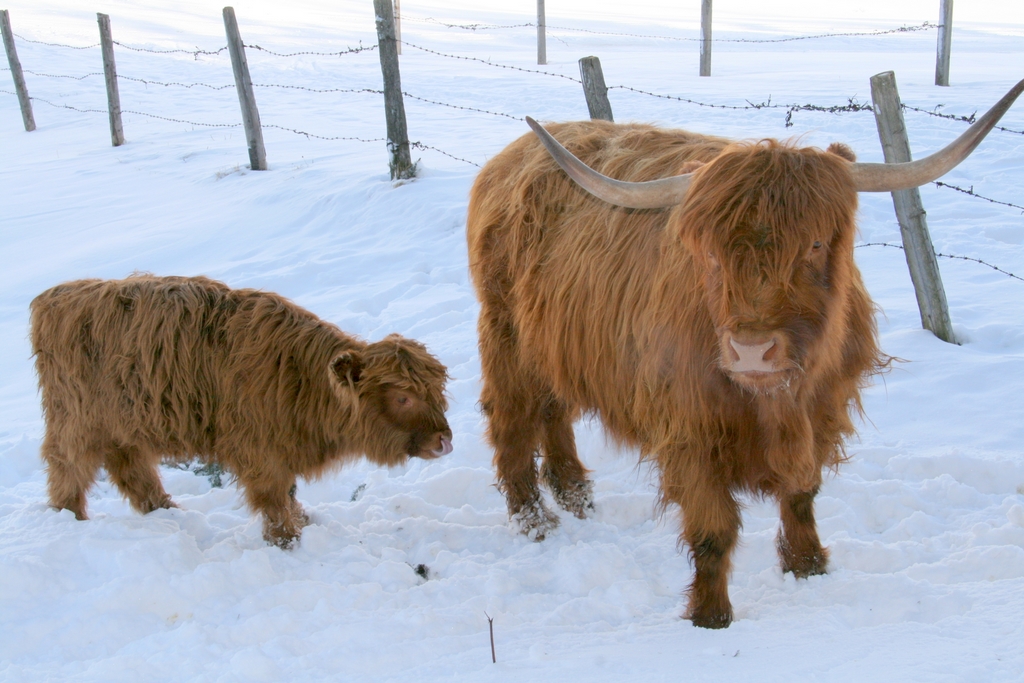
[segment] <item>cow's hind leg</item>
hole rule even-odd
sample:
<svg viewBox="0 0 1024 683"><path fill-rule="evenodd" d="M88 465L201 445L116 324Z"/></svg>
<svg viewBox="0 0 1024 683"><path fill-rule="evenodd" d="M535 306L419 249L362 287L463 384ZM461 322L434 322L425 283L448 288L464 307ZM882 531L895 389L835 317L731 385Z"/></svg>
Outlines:
<svg viewBox="0 0 1024 683"><path fill-rule="evenodd" d="M176 507L162 485L157 468L158 459L134 447L112 446L107 453L104 464L113 482L129 502L133 509L142 514L146 514L155 510Z"/></svg>
<svg viewBox="0 0 1024 683"><path fill-rule="evenodd" d="M593 484L587 478L588 472L579 459L576 450L571 416L565 405L559 401L552 399L547 403L543 412L543 440L544 456L540 474L550 489L557 503L564 509L581 519L585 518L588 512L593 510Z"/></svg>
<svg viewBox="0 0 1024 683"><path fill-rule="evenodd" d="M489 395L486 385L481 399L488 418L488 437L495 449L494 462L498 487L505 497L510 518L520 531L536 541L542 541L558 524L558 518L544 505L538 485L538 473L535 455L541 440L540 407L532 396L510 396L510 391L503 391L500 396Z"/></svg>
<svg viewBox="0 0 1024 683"><path fill-rule="evenodd" d="M777 540L777 546L782 566L784 572L792 572L798 579L827 572L828 551L821 546L816 527L813 504L818 489L810 491L780 496L780 509L782 524Z"/></svg>
<svg viewBox="0 0 1024 683"><path fill-rule="evenodd" d="M548 532L557 527L558 519L543 503L538 485L538 473L535 458L542 441L542 412L549 393L536 378L535 374L521 364L514 327L508 319L500 291L484 288L479 323L479 340L483 381L481 393L481 406L488 419L487 436L495 450L494 463L498 488L505 497L511 521L527 536L537 541L543 540Z"/></svg>
<svg viewBox="0 0 1024 683"><path fill-rule="evenodd" d="M40 453L46 465L48 493L50 505L58 510L65 509L72 511L78 520L87 520L87 511L86 494L94 482L100 465L98 458L83 454L72 455L48 432L43 441Z"/></svg>

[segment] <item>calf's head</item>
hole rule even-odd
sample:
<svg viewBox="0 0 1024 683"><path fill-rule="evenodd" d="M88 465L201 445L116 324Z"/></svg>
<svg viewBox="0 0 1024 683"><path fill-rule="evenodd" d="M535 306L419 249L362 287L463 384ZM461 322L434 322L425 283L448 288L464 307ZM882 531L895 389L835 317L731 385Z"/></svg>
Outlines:
<svg viewBox="0 0 1024 683"><path fill-rule="evenodd" d="M448 407L444 392L448 377L446 368L419 343L394 334L359 351L346 351L333 359L330 369L341 390L355 391L357 398L355 434L368 459L377 464L392 466L405 463L409 457L432 459L452 452L452 434L444 414Z"/></svg>

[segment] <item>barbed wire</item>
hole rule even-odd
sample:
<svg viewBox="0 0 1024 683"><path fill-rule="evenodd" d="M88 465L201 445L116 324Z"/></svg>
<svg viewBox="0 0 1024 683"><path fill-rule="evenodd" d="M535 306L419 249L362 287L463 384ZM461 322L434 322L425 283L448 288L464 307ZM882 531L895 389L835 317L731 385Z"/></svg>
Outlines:
<svg viewBox="0 0 1024 683"><path fill-rule="evenodd" d="M900 33L908 33L934 29L939 26L926 21L919 25L904 25L896 28L872 31L830 33L774 39L713 39L712 42L749 43L777 43L834 37L876 36ZM613 36L693 42L700 42L703 38L599 31L572 27L558 26L547 24L546 29L583 33L595 35ZM527 23L503 25L497 24L460 24L443 22L432 17L418 18L403 16L401 20L436 24L449 28L457 28L471 31L536 27L537 23Z"/></svg>
<svg viewBox="0 0 1024 683"><path fill-rule="evenodd" d="M702 107L735 110L786 109L785 127L793 127L792 116L796 111L811 111L837 114L850 112L873 111L872 105L857 102L855 97L849 97L846 105L831 105L827 106L810 104L798 105L773 104L770 97L763 103L754 103L747 100L747 105L728 105L708 103L678 96L661 94L621 85L608 86L607 90L620 89L657 98L674 100Z"/></svg>
<svg viewBox="0 0 1024 683"><path fill-rule="evenodd" d="M402 14L400 17L400 22L409 22L430 23L440 25L449 28L456 28L473 31L482 30L506 29L532 27L536 26L536 23L504 24L463 24L449 23L430 17L414 17Z"/></svg>
<svg viewBox="0 0 1024 683"><path fill-rule="evenodd" d="M201 82L195 83L165 82L126 76L118 74L117 79L141 83L145 85L152 85L164 87L181 87L189 89L197 87L207 88L216 91L235 88L235 84L221 85L213 85Z"/></svg>
<svg viewBox="0 0 1024 683"><path fill-rule="evenodd" d="M662 99L666 99L678 101L703 107L736 110L743 110L769 108L778 108L785 105L770 104L770 96L768 101L758 104L752 103L748 100L746 106L734 105L727 105L707 103L679 96L662 94L647 91L629 86L621 85L607 86L607 90L613 90L618 89Z"/></svg>
<svg viewBox="0 0 1024 683"><path fill-rule="evenodd" d="M865 103L858 103L855 98L851 97L846 105L834 105L826 107L810 104L789 106L786 114L785 123L785 127L791 127L794 125L792 121L792 115L797 111L812 111L836 114L851 112L869 111L873 112L873 105Z"/></svg>
<svg viewBox="0 0 1024 683"><path fill-rule="evenodd" d="M303 51L291 53L280 53L267 49L255 44L251 45L245 44L246 48L263 52L280 57L291 57L307 55L320 56L340 56L368 51L376 50L379 45L362 46L360 41L360 46L356 48L347 48L344 50L332 52Z"/></svg>
<svg viewBox="0 0 1024 683"><path fill-rule="evenodd" d="M946 254L938 252L933 252L937 257L974 262L988 267L1007 276L1024 282L1024 278L1016 275L999 267L977 258L967 256ZM878 246L894 248L906 251L903 245L884 242L872 242L855 245L855 248L874 246Z"/></svg>
<svg viewBox="0 0 1024 683"><path fill-rule="evenodd" d="M109 112L105 109L84 109L65 104L59 104L51 102L48 100L34 96L28 98L33 101L42 102L53 107L71 110L84 113L97 113L106 114ZM0 90L0 92L7 94L16 95L16 93L5 90Z"/></svg>
<svg viewBox="0 0 1024 683"><path fill-rule="evenodd" d="M901 104L902 108L906 110L910 110L926 114L930 116L960 121L970 124L975 123L977 111L973 112L970 116L956 115L927 110L911 106L905 104ZM993 128L1011 133L1024 135L1024 131L1014 130L997 125ZM945 106L940 104L937 107Z"/></svg>
<svg viewBox="0 0 1024 683"><path fill-rule="evenodd" d="M34 76L41 77L63 79L76 80L80 81L90 77L99 76L103 76L103 72L93 72L80 76L76 76L36 72L28 69L23 69L23 72Z"/></svg>
<svg viewBox="0 0 1024 683"><path fill-rule="evenodd" d="M156 54L185 54L192 55L196 60L201 55L212 56L216 56L227 50L227 46L220 47L219 49L211 51L202 49L197 47L195 50L190 50L178 48L168 49L161 49L143 48L129 45L116 41L112 41L115 45L128 50L138 52Z"/></svg>
<svg viewBox="0 0 1024 683"><path fill-rule="evenodd" d="M575 78L561 74L509 65L500 64L480 58L463 56L444 53L403 41L400 41L402 45L435 55L453 59L476 62L498 68L513 70L530 73L540 74L563 79L579 84L581 83L580 79Z"/></svg>
<svg viewBox="0 0 1024 683"><path fill-rule="evenodd" d="M774 39L733 39L713 38L711 43L781 43L835 37L876 36L899 33L907 33L933 29L938 26L926 21L920 25L908 26L904 25L893 29L861 32L852 32L830 33ZM577 28L553 26L546 27L553 30L561 30L600 35L631 37L670 40L689 42L701 42L703 38L689 37L646 35L595 31Z"/></svg>
<svg viewBox="0 0 1024 683"><path fill-rule="evenodd" d="M86 46L76 46L58 43L52 43L44 41L29 39L19 34L15 33L14 35L20 40L30 43L55 47L59 47L78 50L85 50L100 47L100 43L98 43Z"/></svg>
<svg viewBox="0 0 1024 683"><path fill-rule="evenodd" d="M1024 206L1020 206L1015 204L992 199L975 193L973 184L969 189L963 188L955 185L944 183L940 181L933 181L933 184L939 187L944 187L987 201L991 203L1003 205L1018 209L1020 209L1024 214Z"/></svg>

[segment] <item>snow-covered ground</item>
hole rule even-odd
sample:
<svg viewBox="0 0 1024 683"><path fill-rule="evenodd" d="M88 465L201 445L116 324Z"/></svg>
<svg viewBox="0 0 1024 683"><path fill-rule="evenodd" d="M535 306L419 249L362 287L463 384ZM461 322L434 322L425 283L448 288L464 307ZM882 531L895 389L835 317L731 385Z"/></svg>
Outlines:
<svg viewBox="0 0 1024 683"><path fill-rule="evenodd" d="M906 361L865 391L866 417L847 463L816 499L820 533L832 553L830 574L800 581L781 573L773 544L779 518L773 504L749 500L730 588L737 619L727 631L704 631L679 618L692 567L676 548L677 514L654 515L656 476L607 443L597 423L576 428L581 453L595 478L596 512L585 522L563 515L560 529L538 545L509 529L477 408L480 372L475 337L477 306L467 276L464 235L467 195L477 167L527 129L520 117L567 121L588 115L579 83L535 71L578 78L577 59L599 55L607 83L716 105L869 103L869 76L894 69L906 105L964 116L988 107L1024 75L1024 4L1003 0L957 3L950 89L933 86L936 30L773 43L716 42L712 78L697 78L698 52L697 37L699 0L633 0L627 9L607 0L548 0L548 66L536 66L535 28L487 28L535 22L533 2L403 1L402 80L409 95L509 117L406 99L411 140L419 141L420 178L397 186L388 181L385 143L321 138L383 138L382 100L380 68L376 52L280 57L250 48L248 59L264 124L269 172L250 172L242 131L239 117L228 57L187 53L225 45L219 4L195 0L106 0L88 8L71 0L15 0L8 4L39 130L25 133L8 71L0 74L0 677L9 681L615 680L1020 681L1024 665L1024 283L969 260L939 260L960 346L945 344L922 329L902 252L872 245L857 250L858 263L878 305L883 350ZM313 521L293 551L268 547L231 483L220 489L189 471L165 468L162 478L181 508L137 516L105 480L92 489L89 522L48 508L38 447L43 429L27 337L27 307L34 295L60 281L83 277L122 277L134 271L206 276L279 292L367 340L395 331L424 341L449 368L454 454L389 472L360 463L297 490ZM609 93L616 120L641 120L741 138L797 137L810 146L845 141L866 161L882 160L872 114L797 111L786 128L786 108L720 109L613 88ZM772 39L823 33L875 31L938 21L936 0L843 2L719 0L715 8L716 39ZM335 52L376 43L371 0L234 3L244 41L277 52ZM1021 211L930 185L921 189L937 251L980 259L1024 276L1024 218ZM943 180L1004 202L1024 206L1024 135L996 130L974 155ZM109 143L99 48L70 49L97 44L96 10L111 15L124 110L124 147ZM933 152L966 128L963 122L906 112L914 154ZM899 242L888 195L862 195L862 242ZM1024 131L1024 102L1002 124ZM491 664L487 614L493 618L498 664Z"/></svg>

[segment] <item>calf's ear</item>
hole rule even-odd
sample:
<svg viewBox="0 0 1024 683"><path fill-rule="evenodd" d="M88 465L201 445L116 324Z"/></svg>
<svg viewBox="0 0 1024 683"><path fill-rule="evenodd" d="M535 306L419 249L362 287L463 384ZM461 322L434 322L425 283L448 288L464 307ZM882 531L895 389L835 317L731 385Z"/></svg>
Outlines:
<svg viewBox="0 0 1024 683"><path fill-rule="evenodd" d="M355 351L346 351L337 355L330 363L330 371L332 376L339 384L353 388L360 380L363 367L363 360L360 354Z"/></svg>

